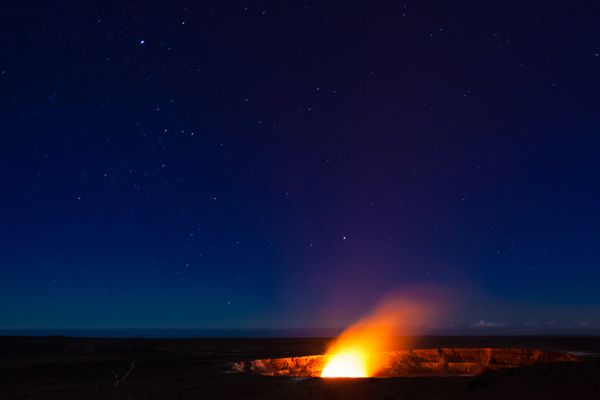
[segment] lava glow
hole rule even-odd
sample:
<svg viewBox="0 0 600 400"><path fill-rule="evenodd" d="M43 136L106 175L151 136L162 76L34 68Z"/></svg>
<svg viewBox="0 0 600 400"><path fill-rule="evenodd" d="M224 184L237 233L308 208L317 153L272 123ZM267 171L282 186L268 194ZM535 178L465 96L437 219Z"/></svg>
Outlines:
<svg viewBox="0 0 600 400"><path fill-rule="evenodd" d="M352 378L376 376L377 372L384 367L388 359L384 356L386 351L403 348L407 343L398 335L414 334L418 328L424 324L428 324L431 316L431 307L425 306L423 302L407 301L405 297L397 295L388 297L370 313L350 326L332 343L327 352L328 359L321 373L323 378L344 377Z"/></svg>
<svg viewBox="0 0 600 400"><path fill-rule="evenodd" d="M321 376L326 378L345 377L350 377L354 378L367 376L366 361L363 353L359 351L349 351L347 352L339 353L332 356L323 370Z"/></svg>

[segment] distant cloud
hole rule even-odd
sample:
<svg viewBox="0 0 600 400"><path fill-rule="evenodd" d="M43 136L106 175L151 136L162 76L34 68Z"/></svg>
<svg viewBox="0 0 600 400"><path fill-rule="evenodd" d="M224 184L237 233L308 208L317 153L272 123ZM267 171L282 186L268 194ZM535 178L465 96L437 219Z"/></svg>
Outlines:
<svg viewBox="0 0 600 400"><path fill-rule="evenodd" d="M481 334L485 331L485 334L571 334L597 335L600 334L600 318L592 317L566 320L560 319L544 319L513 321L503 321L482 319L474 322L466 322L455 324L441 324L429 326L427 330L428 334Z"/></svg>
<svg viewBox="0 0 600 400"><path fill-rule="evenodd" d="M489 321L481 320L477 322L470 324L470 327L475 328L496 328L506 326L506 323L495 322Z"/></svg>

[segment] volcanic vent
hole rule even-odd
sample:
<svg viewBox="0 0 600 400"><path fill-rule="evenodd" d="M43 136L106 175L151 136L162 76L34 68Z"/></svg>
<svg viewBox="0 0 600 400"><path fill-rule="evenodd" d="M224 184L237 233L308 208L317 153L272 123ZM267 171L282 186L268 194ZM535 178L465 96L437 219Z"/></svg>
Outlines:
<svg viewBox="0 0 600 400"><path fill-rule="evenodd" d="M435 299L435 290L423 290L419 293L391 293L367 314L350 325L327 346L326 354L300 357L265 359L234 363L233 369L242 372L250 372L273 376L278 375L332 378L389 377L452 375L475 375L487 370L533 365L537 363L568 361L578 361L573 355L538 350L514 348L456 348L414 349L408 342L409 338L400 334L417 330L421 326L431 325L440 311L439 304L447 304L447 300Z"/></svg>

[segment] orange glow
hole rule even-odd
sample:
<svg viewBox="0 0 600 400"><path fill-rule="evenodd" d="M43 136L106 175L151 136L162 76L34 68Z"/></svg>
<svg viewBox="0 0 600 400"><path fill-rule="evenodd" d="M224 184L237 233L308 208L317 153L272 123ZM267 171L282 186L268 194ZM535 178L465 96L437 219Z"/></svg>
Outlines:
<svg viewBox="0 0 600 400"><path fill-rule="evenodd" d="M420 303L409 301L396 294L388 297L370 313L347 328L332 344L329 348L326 355L328 359L321 373L321 377L331 378L336 377L367 377L376 376L377 372L389 361L384 352L399 349L406 345L405 340L398 335L414 334L416 329L427 323L431 314L431 307L427 307Z"/></svg>
<svg viewBox="0 0 600 400"><path fill-rule="evenodd" d="M350 350L345 352L336 354L331 357L322 372L321 376L329 378L342 377L367 377L366 362L363 352Z"/></svg>

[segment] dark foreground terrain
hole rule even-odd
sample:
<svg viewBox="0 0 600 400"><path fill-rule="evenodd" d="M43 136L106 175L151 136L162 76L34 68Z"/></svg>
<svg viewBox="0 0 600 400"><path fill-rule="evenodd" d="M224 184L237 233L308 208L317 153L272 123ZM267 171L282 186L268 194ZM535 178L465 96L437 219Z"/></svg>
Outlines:
<svg viewBox="0 0 600 400"><path fill-rule="evenodd" d="M417 348L460 347L518 347L573 352L583 356L583 362L565 362L491 371L472 377L429 377L373 379L335 379L275 377L230 372L230 362L263 358L323 354L327 339L88 339L58 337L0 337L0 399L97 399L101 400L174 399L451 399L600 399L600 337L426 337L418 340L412 345Z"/></svg>

